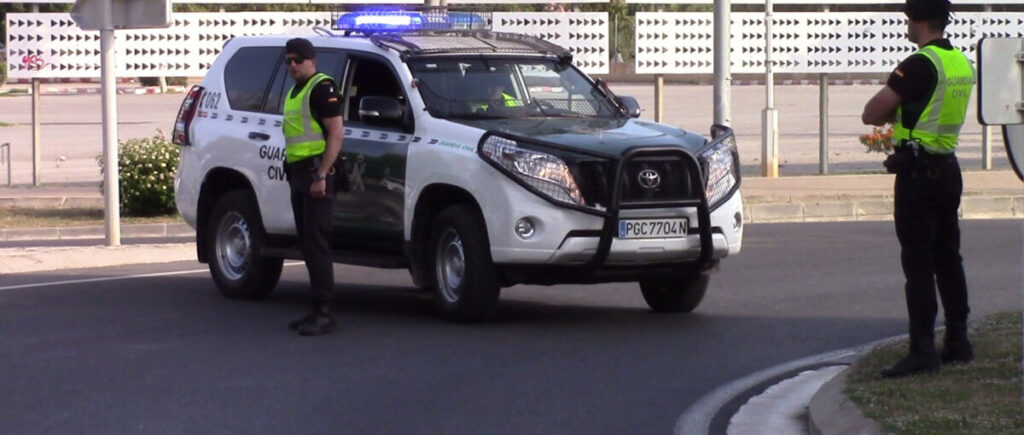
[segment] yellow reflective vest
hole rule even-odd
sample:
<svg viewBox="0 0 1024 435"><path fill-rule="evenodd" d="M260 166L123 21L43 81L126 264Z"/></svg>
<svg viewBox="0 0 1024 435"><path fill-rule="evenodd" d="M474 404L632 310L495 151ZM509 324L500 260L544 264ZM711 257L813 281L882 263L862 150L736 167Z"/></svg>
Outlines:
<svg viewBox="0 0 1024 435"><path fill-rule="evenodd" d="M313 120L310 108L309 100L312 89L323 80L331 78L327 75L322 73L318 73L307 81L305 85L297 95L292 96L294 87L288 91L283 110L283 130L286 145L285 149L286 161L290 163L321 154L326 150L326 140L321 126Z"/></svg>
<svg viewBox="0 0 1024 435"><path fill-rule="evenodd" d="M967 109L975 78L974 67L962 52L956 49L948 50L932 45L928 45L918 50L915 54L921 54L928 58L934 66L937 74L936 88L913 128L909 130L902 122L902 105L897 109L893 129L893 139L899 143L903 140L914 139L929 152L935 154L949 154L954 152L958 142L958 136L966 117Z"/></svg>

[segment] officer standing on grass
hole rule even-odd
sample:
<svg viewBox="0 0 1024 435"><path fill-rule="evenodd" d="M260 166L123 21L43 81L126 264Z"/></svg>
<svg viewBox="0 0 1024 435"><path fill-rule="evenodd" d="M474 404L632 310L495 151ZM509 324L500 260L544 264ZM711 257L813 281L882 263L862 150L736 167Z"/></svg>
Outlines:
<svg viewBox="0 0 1024 435"><path fill-rule="evenodd" d="M966 280L960 253L960 233L957 213L963 188L960 169L955 154L960 130L964 122L974 81L974 71L971 62L942 35L950 19L951 3L947 0L906 0L905 10L908 20L908 39L920 48L907 58L892 72L885 87L868 101L861 117L865 124L877 125L892 122L896 150L884 163L888 171L896 174L894 204L895 229L901 248L901 262L906 280L905 293L909 317L910 352L908 356L882 372L882 377L895 378L926 372L937 372L941 363L966 362L973 360L973 350L967 336L968 301ZM941 356L937 354L934 339L934 325L937 312L936 285L943 304L946 326L944 345Z"/></svg>
<svg viewBox="0 0 1024 435"><path fill-rule="evenodd" d="M289 180L292 208L298 237L301 243L301 250L309 273L314 302L312 313L289 324L289 328L304 336L330 333L337 329L337 317L331 312L330 299L334 284L333 262L329 247L335 189L334 178L344 174L335 174L335 162L341 149L343 135L340 100L334 80L317 70L314 47L309 40L296 38L286 42L285 59L288 72L295 81L285 100L283 128L286 144L286 170Z"/></svg>

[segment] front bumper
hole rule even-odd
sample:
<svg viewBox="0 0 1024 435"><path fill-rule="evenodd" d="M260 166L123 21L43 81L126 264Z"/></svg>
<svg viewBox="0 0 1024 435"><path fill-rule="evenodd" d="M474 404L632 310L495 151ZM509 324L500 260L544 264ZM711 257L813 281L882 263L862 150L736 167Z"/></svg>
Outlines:
<svg viewBox="0 0 1024 435"><path fill-rule="evenodd" d="M712 212L702 193L691 199L651 203L620 201L618 189L625 165L635 158L649 157L653 154L673 156L684 162L690 182L703 187L702 170L692 155L679 148L640 148L628 152L618 161L609 206L603 210L584 210L579 207L552 207L553 202L544 200L542 196L522 189L507 191L509 203L517 204L514 214L489 222L500 228L491 228L492 256L496 264L522 266L571 266L584 275L611 268L633 268L675 264L695 267L700 270L711 269L722 257L739 252L742 238L743 208L741 195L737 189ZM617 239L619 219L676 218L685 217L689 224L688 236L679 238L651 239ZM516 239L507 229L520 217L531 217L538 220L542 240L525 241Z"/></svg>
<svg viewBox="0 0 1024 435"><path fill-rule="evenodd" d="M550 248L508 240L504 243L492 244L492 255L497 264L517 264L591 266L600 266L593 261L601 245L603 224L603 219L580 213L568 212L545 219L541 213L526 213L532 217L541 218L547 234L563 236ZM609 240L607 253L601 265L620 266L642 266L683 262L691 264L700 260L708 266L711 262L702 259L702 232L695 227L699 211L694 208L654 209L620 214L620 218L635 218L656 217L661 218L686 217L690 223L688 235L682 238L648 239L618 239L612 235ZM710 242L709 260L717 260L739 252L742 244L743 229L743 202L740 192L735 192L732 197L710 213L708 229Z"/></svg>

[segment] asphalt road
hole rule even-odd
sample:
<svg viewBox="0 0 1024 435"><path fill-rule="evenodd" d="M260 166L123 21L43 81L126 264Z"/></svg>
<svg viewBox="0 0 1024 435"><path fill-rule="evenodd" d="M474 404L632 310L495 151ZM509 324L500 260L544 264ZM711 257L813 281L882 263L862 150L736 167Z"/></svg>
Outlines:
<svg viewBox="0 0 1024 435"><path fill-rule="evenodd" d="M342 330L330 336L307 338L291 334L284 325L306 310L304 267L287 265L278 291L266 302L229 301L218 295L208 274L196 263L181 263L0 277L0 418L7 433L486 433L490 434L555 433L669 433L681 411L714 388L750 373L802 357L857 345L906 332L898 248L890 222L845 223L749 225L742 254L724 261L702 306L692 315L655 314L647 310L635 284L542 287L522 286L507 289L495 319L487 324L463 325L440 321L427 298L412 288L406 273L338 266ZM963 221L964 251L974 317L1021 307L1022 225L1020 221ZM171 274L103 281L97 279L163 271ZM20 287L29 284L83 279L95 281Z"/></svg>

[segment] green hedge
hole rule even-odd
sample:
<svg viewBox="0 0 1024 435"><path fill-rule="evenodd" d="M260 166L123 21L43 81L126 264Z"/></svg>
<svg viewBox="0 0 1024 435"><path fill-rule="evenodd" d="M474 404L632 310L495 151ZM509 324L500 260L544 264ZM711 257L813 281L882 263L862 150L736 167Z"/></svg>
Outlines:
<svg viewBox="0 0 1024 435"><path fill-rule="evenodd" d="M168 86L187 86L187 77L165 77L165 84ZM140 77L138 78L140 85L145 86L159 86L159 77Z"/></svg>
<svg viewBox="0 0 1024 435"><path fill-rule="evenodd" d="M119 170L120 212L126 216L151 216L169 214L175 211L173 182L179 159L179 147L170 142L159 129L155 136L147 138L136 138L119 141L118 160ZM105 171L103 157L99 155L98 160L102 175Z"/></svg>
<svg viewBox="0 0 1024 435"><path fill-rule="evenodd" d="M7 77L7 66L6 62L0 62L0 86L3 86L5 84Z"/></svg>

